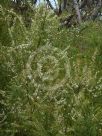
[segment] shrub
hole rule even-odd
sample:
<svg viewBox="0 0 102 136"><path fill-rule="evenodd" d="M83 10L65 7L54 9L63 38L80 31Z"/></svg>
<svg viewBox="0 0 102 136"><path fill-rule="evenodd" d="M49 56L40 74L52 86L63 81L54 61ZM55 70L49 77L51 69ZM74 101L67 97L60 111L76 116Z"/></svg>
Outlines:
<svg viewBox="0 0 102 136"><path fill-rule="evenodd" d="M21 17L20 17L13 12L11 10L7 11L1 7L0 10L2 15L0 18L1 22L0 29L2 29L1 37L0 42L0 74L0 113L0 135L3 136L57 136L102 136L102 79L101 74L102 74L100 61L101 51L100 52L101 44L101 32L102 28L101 24L97 23L91 23L83 24L81 27L68 29L59 29L58 23L55 17L51 17L53 13L47 13L43 7L36 9L36 12L32 19L32 24L31 29L27 30L24 26L24 24ZM8 24L12 21L11 17L13 15L13 25L11 28Z"/></svg>

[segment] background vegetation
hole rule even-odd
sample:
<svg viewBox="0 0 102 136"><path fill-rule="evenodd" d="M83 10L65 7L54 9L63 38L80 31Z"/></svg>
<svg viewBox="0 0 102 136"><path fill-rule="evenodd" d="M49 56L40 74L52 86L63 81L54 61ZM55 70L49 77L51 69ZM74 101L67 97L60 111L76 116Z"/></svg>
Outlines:
<svg viewBox="0 0 102 136"><path fill-rule="evenodd" d="M83 136L102 136L102 39L102 22L97 20L96 22L90 21L86 21L79 25L73 26L68 29L65 27L62 28L59 23L59 17L53 14L52 11L48 10L42 5L37 8L32 8L32 5L29 10L23 14L17 12L8 5L6 2L1 3L0 8L0 136Z"/></svg>

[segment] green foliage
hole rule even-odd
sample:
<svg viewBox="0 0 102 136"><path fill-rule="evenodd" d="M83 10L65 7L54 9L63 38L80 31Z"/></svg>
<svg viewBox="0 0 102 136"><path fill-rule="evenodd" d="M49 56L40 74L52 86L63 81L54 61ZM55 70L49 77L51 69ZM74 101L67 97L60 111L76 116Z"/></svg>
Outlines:
<svg viewBox="0 0 102 136"><path fill-rule="evenodd" d="M101 50L102 46L101 36L102 32L102 26L99 22L95 23L89 22L77 28L65 29L60 29L56 17L49 13L42 7L36 9L36 12L32 18L32 26L28 31L25 27L21 17L17 15L11 10L7 11L7 10L1 7L0 12L1 16L0 17L1 22L0 23L0 43L0 136L83 136L102 136L102 69L101 58L102 54ZM8 25L13 21L13 26Z"/></svg>

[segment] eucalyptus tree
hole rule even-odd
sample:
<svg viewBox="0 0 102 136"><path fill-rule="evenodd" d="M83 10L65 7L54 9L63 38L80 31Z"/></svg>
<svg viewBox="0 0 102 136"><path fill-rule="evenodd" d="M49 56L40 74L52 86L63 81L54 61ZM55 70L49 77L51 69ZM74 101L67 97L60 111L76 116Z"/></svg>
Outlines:
<svg viewBox="0 0 102 136"><path fill-rule="evenodd" d="M57 13L57 15L60 15L66 10L68 14L71 13L69 14L74 15L73 18L75 15L79 24L83 21L88 20L93 20L93 21L98 17L101 12L102 8L102 0L56 0L58 5L57 12L54 13ZM53 8L52 8L53 6L51 4L51 0L46 0L49 5L51 8L52 9L54 9L54 11L57 11Z"/></svg>
<svg viewBox="0 0 102 136"><path fill-rule="evenodd" d="M43 4L54 12L54 14L61 18L62 21L60 22L64 22L61 24L64 24L68 26L72 26L68 24L72 24L73 26L73 21L74 19L74 24L80 24L85 21L88 20L93 20L93 21L97 19L97 17L101 14L102 6L102 0L40 0L42 1L36 0L5 0L6 1L1 1L0 4L7 6L9 1L9 4L11 1L11 7L13 7L17 13L19 13L24 16L25 14L26 18L25 20L28 20L29 23L27 24L31 24L31 20L29 15L27 14L32 13L32 8L36 8L36 5L41 4L39 3L43 2ZM62 19L62 14L65 13L64 15L64 19Z"/></svg>

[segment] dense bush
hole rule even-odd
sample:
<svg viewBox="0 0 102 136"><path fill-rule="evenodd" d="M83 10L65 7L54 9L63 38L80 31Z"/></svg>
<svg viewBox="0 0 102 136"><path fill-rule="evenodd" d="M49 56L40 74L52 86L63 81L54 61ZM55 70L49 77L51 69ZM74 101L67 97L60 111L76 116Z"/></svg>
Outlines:
<svg viewBox="0 0 102 136"><path fill-rule="evenodd" d="M80 27L67 29L61 29L57 21L56 16L53 17L52 13L47 13L43 7L36 9L36 12L32 18L32 25L30 29L26 29L23 22L21 17L17 15L11 10L7 10L1 7L0 8L0 77L0 136L83 136L101 136L102 134L102 65L102 43L101 39L102 31L102 25L98 22L94 23L90 22L83 24Z"/></svg>

